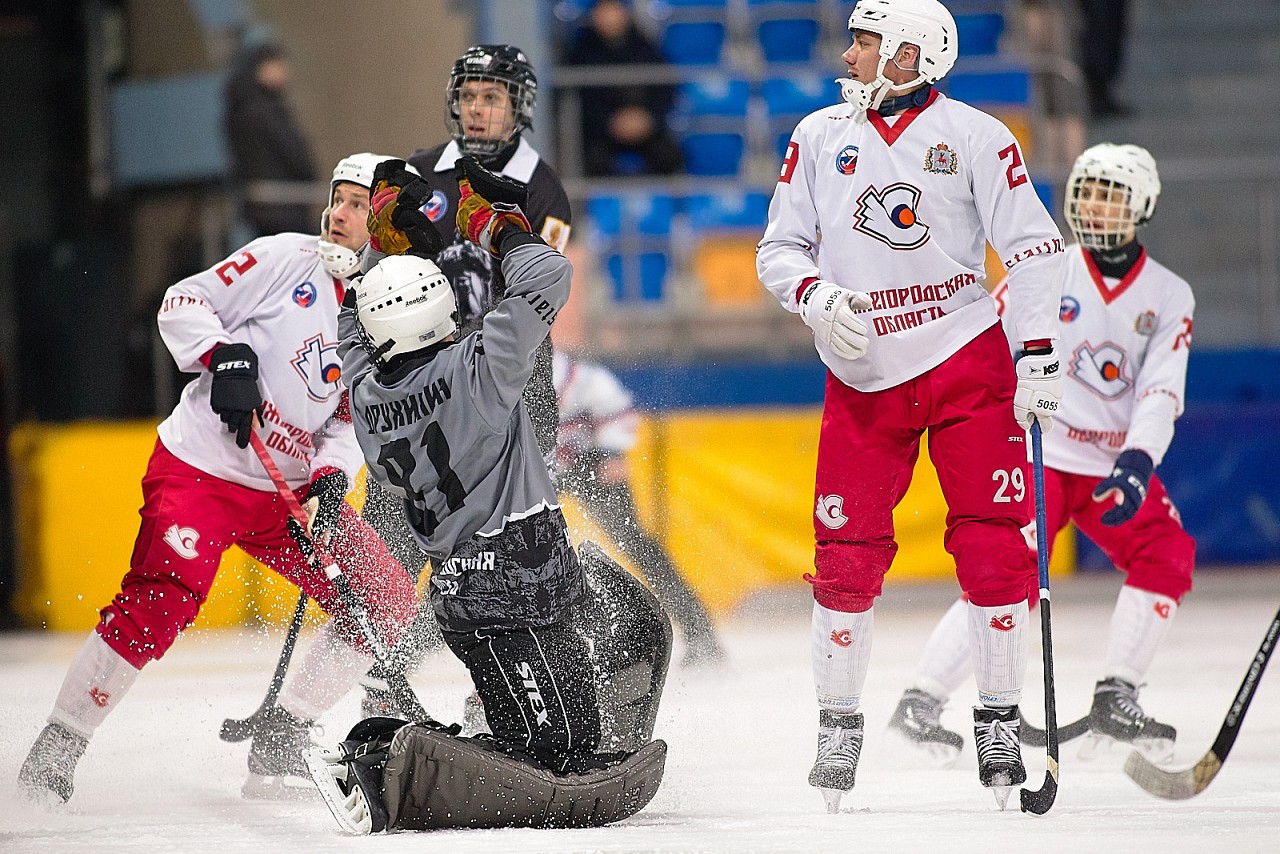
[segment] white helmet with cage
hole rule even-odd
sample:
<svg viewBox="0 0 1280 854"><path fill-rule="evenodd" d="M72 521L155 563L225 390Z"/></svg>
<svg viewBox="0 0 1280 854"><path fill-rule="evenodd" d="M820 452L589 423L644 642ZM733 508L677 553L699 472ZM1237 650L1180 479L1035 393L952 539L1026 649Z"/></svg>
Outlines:
<svg viewBox="0 0 1280 854"><path fill-rule="evenodd" d="M1161 188L1156 162L1145 148L1130 144L1101 143L1085 150L1076 160L1068 178L1065 199L1065 214L1070 228L1079 243L1087 249L1110 249L1128 242L1137 228L1149 221L1154 212Z"/></svg>
<svg viewBox="0 0 1280 854"><path fill-rule="evenodd" d="M385 258L355 283L357 328L362 342L374 363L384 369L395 356L414 352L439 343L458 331L458 319L455 295L447 278L433 261L415 255L392 255Z"/></svg>
<svg viewBox="0 0 1280 854"><path fill-rule="evenodd" d="M379 163L394 158L390 156L364 152L350 155L342 159L334 169L329 188L326 206L322 214L319 250L321 262L330 275L340 278L346 278L354 274L359 268L359 257L356 251L327 240L329 229L329 217L335 189L339 183L351 183L372 190L374 171ZM406 165L407 170L418 175L416 168Z"/></svg>
<svg viewBox="0 0 1280 854"><path fill-rule="evenodd" d="M958 43L954 18L939 0L858 0L849 18L848 27L851 32L866 31L881 36L876 79L868 85L848 78L838 78L845 100L861 112L878 107L891 92L906 90L922 83L936 83L952 69L958 55ZM904 44L916 45L920 52L917 77L903 84L894 84L884 74L885 66L892 61Z"/></svg>

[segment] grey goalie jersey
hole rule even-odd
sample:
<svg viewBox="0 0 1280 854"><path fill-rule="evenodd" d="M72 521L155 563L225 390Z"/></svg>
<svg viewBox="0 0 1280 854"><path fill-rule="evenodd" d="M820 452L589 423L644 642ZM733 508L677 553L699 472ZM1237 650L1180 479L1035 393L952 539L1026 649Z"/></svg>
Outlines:
<svg viewBox="0 0 1280 854"><path fill-rule="evenodd" d="M355 310L344 306L339 319L343 378L349 386L352 420L371 475L403 502L406 516L420 546L432 562L431 598L442 628L460 632L482 627L540 626L561 620L586 589L522 393L534 366L534 355L570 291L571 265L561 254L540 242L516 246L501 260L507 295L485 317L479 331L386 373L377 372L357 339Z"/></svg>

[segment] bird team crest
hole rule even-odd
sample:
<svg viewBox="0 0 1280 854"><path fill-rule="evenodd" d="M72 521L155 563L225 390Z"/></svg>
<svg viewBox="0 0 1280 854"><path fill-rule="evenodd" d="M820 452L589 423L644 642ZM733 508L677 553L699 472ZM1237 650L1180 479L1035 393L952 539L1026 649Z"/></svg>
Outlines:
<svg viewBox="0 0 1280 854"><path fill-rule="evenodd" d="M936 174L953 175L958 172L958 162L956 154L947 144L941 142L929 148L926 154L924 162L924 171Z"/></svg>

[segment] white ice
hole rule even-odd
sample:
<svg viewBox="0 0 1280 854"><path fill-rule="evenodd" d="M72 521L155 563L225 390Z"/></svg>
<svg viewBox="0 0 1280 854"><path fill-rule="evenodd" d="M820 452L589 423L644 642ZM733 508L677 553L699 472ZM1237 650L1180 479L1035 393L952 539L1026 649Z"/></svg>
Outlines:
<svg viewBox="0 0 1280 854"><path fill-rule="evenodd" d="M1263 680L1239 739L1217 780L1196 799L1164 802L1140 790L1121 771L1123 749L1086 764L1065 744L1058 802L1044 818L1018 813L1016 794L1003 814L976 779L971 724L972 686L965 687L944 715L944 722L966 733L966 752L954 770L925 770L884 732L884 723L905 685L929 628L954 595L954 585L894 586L892 579L876 613L875 650L863 706L869 731L856 785L839 815L825 815L821 796L804 782L816 745L816 720L808 652L809 599L804 589L787 589L743 609L721 626L731 659L722 671L683 670L673 664L656 733L671 745L665 780L653 803L620 826L586 830L460 831L345 837L319 800L295 803L246 802L239 797L247 747L222 743L216 735L223 718L246 716L258 705L280 646L279 630L198 631L183 637L165 659L146 668L126 701L99 730L80 765L71 804L57 811L34 810L14 798L17 768L44 720L82 634L0 634L0 852L307 852L643 852L676 851L915 852L1108 852L1145 854L1280 851L1280 672L1279 662ZM1207 751L1280 600L1280 575L1275 569L1251 572L1200 572L1141 693L1146 710L1179 728L1175 766L1186 767ZM1053 616L1060 720L1074 720L1087 710L1119 576L1095 576L1056 583ZM468 684L463 670L447 653L432 660L414 679L423 701L442 717L459 715ZM325 718L325 741L339 741L356 718L358 703L353 693ZM1038 644L1023 706L1029 720L1044 721ZM1029 786L1039 788L1044 780L1044 751L1026 748Z"/></svg>

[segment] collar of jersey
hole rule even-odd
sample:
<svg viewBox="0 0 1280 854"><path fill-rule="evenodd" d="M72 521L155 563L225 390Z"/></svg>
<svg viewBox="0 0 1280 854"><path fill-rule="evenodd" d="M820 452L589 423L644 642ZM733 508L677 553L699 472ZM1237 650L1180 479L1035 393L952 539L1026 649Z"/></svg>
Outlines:
<svg viewBox="0 0 1280 854"><path fill-rule="evenodd" d="M1087 269L1095 285L1105 304L1109 305L1126 291L1144 268L1147 255L1145 248L1141 249L1141 254L1127 273L1117 283L1114 288L1108 286L1105 279L1087 250L1080 246L1080 251L1083 257Z"/></svg>
<svg viewBox="0 0 1280 854"><path fill-rule="evenodd" d="M896 122L891 126L886 122L884 117L872 110L867 111L868 119L887 145L891 146L905 131L910 124L926 109L938 99L939 95L936 89L931 89L928 97L922 105L910 108L899 116Z"/></svg>
<svg viewBox="0 0 1280 854"><path fill-rule="evenodd" d="M536 150L522 137L515 152L500 173L525 184L529 183L540 159ZM443 150L433 170L438 173L452 170L461 153L455 141L450 141Z"/></svg>

